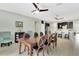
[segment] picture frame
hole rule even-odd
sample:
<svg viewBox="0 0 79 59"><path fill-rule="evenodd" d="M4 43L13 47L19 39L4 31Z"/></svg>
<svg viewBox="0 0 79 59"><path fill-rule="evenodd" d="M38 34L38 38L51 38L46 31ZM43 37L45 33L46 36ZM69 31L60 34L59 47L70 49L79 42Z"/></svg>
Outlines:
<svg viewBox="0 0 79 59"><path fill-rule="evenodd" d="M16 21L15 24L16 27L23 27L23 22L21 21Z"/></svg>

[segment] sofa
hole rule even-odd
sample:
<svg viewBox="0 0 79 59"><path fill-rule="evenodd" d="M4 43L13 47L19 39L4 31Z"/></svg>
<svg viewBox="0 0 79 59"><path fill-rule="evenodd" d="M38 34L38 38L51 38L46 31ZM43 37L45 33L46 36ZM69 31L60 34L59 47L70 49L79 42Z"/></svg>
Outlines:
<svg viewBox="0 0 79 59"><path fill-rule="evenodd" d="M11 32L6 31L4 32L0 32L0 40L1 48L4 44L5 45L11 46L9 45L12 44L11 33Z"/></svg>

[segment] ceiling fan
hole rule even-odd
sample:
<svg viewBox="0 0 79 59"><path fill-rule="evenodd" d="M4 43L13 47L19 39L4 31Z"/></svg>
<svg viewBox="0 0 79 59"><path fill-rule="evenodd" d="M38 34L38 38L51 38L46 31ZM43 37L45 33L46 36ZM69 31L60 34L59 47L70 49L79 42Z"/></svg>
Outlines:
<svg viewBox="0 0 79 59"><path fill-rule="evenodd" d="M37 9L32 11L33 12L37 11L41 12L48 11L48 9L39 9L37 5L38 4L40 3L33 3L32 2L33 6Z"/></svg>
<svg viewBox="0 0 79 59"><path fill-rule="evenodd" d="M61 16L57 15L54 17L57 21L58 20L64 19L64 17L59 17Z"/></svg>

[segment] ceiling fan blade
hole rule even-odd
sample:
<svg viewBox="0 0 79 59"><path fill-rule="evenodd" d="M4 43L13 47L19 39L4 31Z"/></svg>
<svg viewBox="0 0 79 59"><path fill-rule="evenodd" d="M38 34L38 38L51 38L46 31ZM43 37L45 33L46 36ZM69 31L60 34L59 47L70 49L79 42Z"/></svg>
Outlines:
<svg viewBox="0 0 79 59"><path fill-rule="evenodd" d="M31 11L33 12L37 11L35 10Z"/></svg>
<svg viewBox="0 0 79 59"><path fill-rule="evenodd" d="M38 6L34 3L32 3L37 10L39 10Z"/></svg>
<svg viewBox="0 0 79 59"><path fill-rule="evenodd" d="M48 11L48 9L41 9L39 10L40 12L44 11Z"/></svg>

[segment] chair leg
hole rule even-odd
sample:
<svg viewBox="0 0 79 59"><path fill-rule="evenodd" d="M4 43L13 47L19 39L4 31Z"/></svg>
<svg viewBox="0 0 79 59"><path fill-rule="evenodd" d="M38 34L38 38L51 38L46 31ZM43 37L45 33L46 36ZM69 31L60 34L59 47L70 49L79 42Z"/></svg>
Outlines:
<svg viewBox="0 0 79 59"><path fill-rule="evenodd" d="M51 47L51 43L49 46L50 51L52 51Z"/></svg>
<svg viewBox="0 0 79 59"><path fill-rule="evenodd" d="M29 54L29 47L27 47L28 49L28 56Z"/></svg>
<svg viewBox="0 0 79 59"><path fill-rule="evenodd" d="M19 54L21 54L21 44L20 42L19 50Z"/></svg>
<svg viewBox="0 0 79 59"><path fill-rule="evenodd" d="M39 51L37 51L37 56L39 56Z"/></svg>
<svg viewBox="0 0 79 59"><path fill-rule="evenodd" d="M10 45L10 43L6 43L8 44L9 47Z"/></svg>
<svg viewBox="0 0 79 59"><path fill-rule="evenodd" d="M37 53L37 56L39 56L39 53Z"/></svg>
<svg viewBox="0 0 79 59"><path fill-rule="evenodd" d="M43 49L43 57L44 55L44 47Z"/></svg>
<svg viewBox="0 0 79 59"><path fill-rule="evenodd" d="M12 44L12 42L9 43Z"/></svg>
<svg viewBox="0 0 79 59"><path fill-rule="evenodd" d="M53 43L53 48L55 48L55 43Z"/></svg>
<svg viewBox="0 0 79 59"><path fill-rule="evenodd" d="M57 42L55 42L55 46L57 46Z"/></svg>
<svg viewBox="0 0 79 59"><path fill-rule="evenodd" d="M24 51L26 51L26 45L24 48Z"/></svg>
<svg viewBox="0 0 79 59"><path fill-rule="evenodd" d="M49 47L47 45L47 54L49 54L49 48L48 50Z"/></svg>

